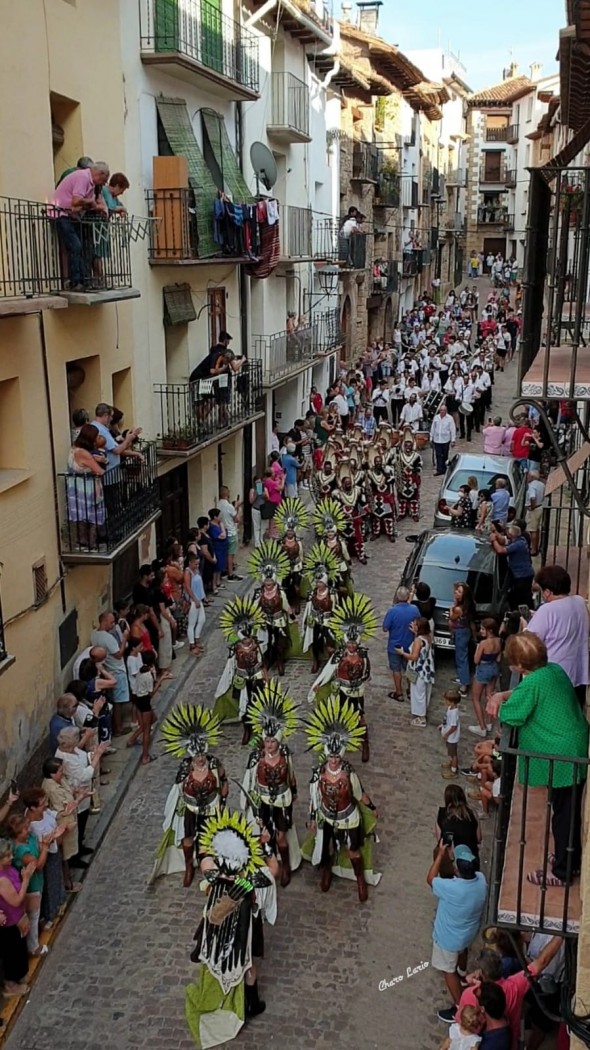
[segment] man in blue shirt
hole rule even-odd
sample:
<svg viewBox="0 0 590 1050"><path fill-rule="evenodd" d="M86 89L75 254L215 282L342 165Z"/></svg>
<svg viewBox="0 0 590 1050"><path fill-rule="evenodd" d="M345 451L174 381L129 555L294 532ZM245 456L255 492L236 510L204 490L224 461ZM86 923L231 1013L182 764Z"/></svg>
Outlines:
<svg viewBox="0 0 590 1050"><path fill-rule="evenodd" d="M389 635L387 647L389 666L393 676L394 690L388 693L388 697L402 703L404 699L402 688L402 672L405 668L407 661L394 650L401 648L407 651L411 647L414 637L410 629L410 623L419 618L421 614L417 606L409 603L410 596L409 591L404 587L400 587L396 592L393 604L386 614L383 623L383 631Z"/></svg>
<svg viewBox="0 0 590 1050"><path fill-rule="evenodd" d="M281 457L281 465L285 471L285 496L294 498L298 496L297 479L297 473L300 466L300 462L295 456L296 447L292 442L286 445L286 451Z"/></svg>
<svg viewBox="0 0 590 1050"><path fill-rule="evenodd" d="M440 869L444 859L450 856L450 846L444 843L439 848L427 875L427 882L438 901L433 930L432 967L442 973L454 1004L449 1008L438 1012L439 1018L450 1023L454 1020L455 1011L463 990L457 968L466 969L467 951L477 935L487 896L487 883L483 874L477 870L477 860L468 846L461 844L453 848L453 855L455 874L453 878L440 878Z"/></svg>
<svg viewBox="0 0 590 1050"><path fill-rule="evenodd" d="M105 403L100 403L96 406L95 418L92 422L106 442L105 449L107 460L107 467L106 474L115 467L120 465L120 457L124 454L143 460L142 453L131 450L131 445L141 433L141 427L130 430L121 442L117 442L111 434L110 425L113 413L113 408ZM104 483L108 485L108 479L105 475Z"/></svg>
<svg viewBox="0 0 590 1050"><path fill-rule="evenodd" d="M492 511L492 521L504 524L507 522L510 503L510 496L506 486L506 482L504 478L497 478L495 484L495 488L491 495Z"/></svg>
<svg viewBox="0 0 590 1050"><path fill-rule="evenodd" d="M510 608L515 611L521 604L532 608L532 587L534 576L534 568L527 539L518 526L510 525L506 531L506 535L502 535L492 529L490 533L490 539L495 552L501 556L506 556L508 566L511 575L509 593Z"/></svg>

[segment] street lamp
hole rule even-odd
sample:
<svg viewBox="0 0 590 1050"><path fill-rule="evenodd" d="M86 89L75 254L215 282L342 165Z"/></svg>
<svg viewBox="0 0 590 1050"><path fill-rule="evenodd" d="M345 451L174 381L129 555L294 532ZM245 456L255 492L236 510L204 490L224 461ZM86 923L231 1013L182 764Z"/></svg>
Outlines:
<svg viewBox="0 0 590 1050"><path fill-rule="evenodd" d="M333 294L338 288L340 272L337 267L332 267L326 266L317 271L318 275L318 281L320 289L327 296Z"/></svg>

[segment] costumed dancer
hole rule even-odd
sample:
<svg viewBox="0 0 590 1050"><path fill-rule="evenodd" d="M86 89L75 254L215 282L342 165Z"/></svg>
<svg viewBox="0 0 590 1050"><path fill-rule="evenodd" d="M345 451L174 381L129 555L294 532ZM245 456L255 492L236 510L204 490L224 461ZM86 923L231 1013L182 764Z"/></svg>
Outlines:
<svg viewBox="0 0 590 1050"><path fill-rule="evenodd" d="M332 459L327 457L329 452L325 451L324 458L321 468L316 474L314 488L318 499L323 499L331 496L337 485L337 480Z"/></svg>
<svg viewBox="0 0 590 1050"><path fill-rule="evenodd" d="M370 490L371 539L376 540L384 531L391 542L395 542L395 499L392 487L393 483L393 468L384 466L383 450L379 443L368 448L367 463L367 479Z"/></svg>
<svg viewBox="0 0 590 1050"><path fill-rule="evenodd" d="M321 891L329 891L333 875L352 879L356 877L359 901L364 902L368 896L367 884L377 885L382 875L373 871L371 838L375 838L375 828L378 814L373 803L364 790L355 769L343 758L347 751L359 750L363 739L363 731L358 714L348 702L343 703L338 696L319 702L306 724L306 734L310 748L320 753L323 761L313 769L310 787L310 829L313 835L303 844L303 857L321 868Z"/></svg>
<svg viewBox="0 0 590 1050"><path fill-rule="evenodd" d="M410 429L406 429L403 434L402 441L397 453L396 462L396 485L398 512L401 519L410 514L414 521L418 522L420 518L420 491L423 460L417 449L415 434Z"/></svg>
<svg viewBox="0 0 590 1050"><path fill-rule="evenodd" d="M219 624L229 644L229 656L215 692L214 712L221 720L232 721L240 719L244 726L243 744L247 744L251 736L251 729L246 717L248 707L257 691L264 684L265 676L263 647L259 639L265 629L265 619L258 602L251 597L236 597L229 602L220 617Z"/></svg>
<svg viewBox="0 0 590 1050"><path fill-rule="evenodd" d="M257 817L268 830L275 833L277 846L281 861L281 886L286 887L291 879L291 872L301 864L301 855L296 830L293 823L293 804L297 796L297 786L291 753L285 741L298 727L295 704L286 694L275 679L267 683L251 706L248 715L257 742L250 756L242 784L243 789L242 808L251 810L249 815Z"/></svg>
<svg viewBox="0 0 590 1050"><path fill-rule="evenodd" d="M305 558L304 573L310 582L311 588L304 613L303 622L304 627L303 652L307 652L311 649L313 659L311 673L316 675L321 663L330 656L337 646L330 628L329 623L338 603L338 594L333 584L338 572L338 562L335 556L325 543L319 542L314 545Z"/></svg>
<svg viewBox="0 0 590 1050"><path fill-rule="evenodd" d="M158 848L150 883L161 875L184 871L183 887L188 887L193 883L195 851L199 855L199 843L208 819L223 812L228 792L228 781L223 766L211 751L218 743L221 735L219 719L212 712L199 705L179 704L163 723L162 732L165 751L182 759L176 778L167 798L163 827L164 835Z"/></svg>
<svg viewBox="0 0 590 1050"><path fill-rule="evenodd" d="M261 586L254 592L254 599L258 604L263 616L267 638L267 646L264 657L264 666L269 672L276 663L278 674L283 676L288 652L293 639L288 618L295 619L281 582L290 573L290 563L286 554L276 540L265 540L252 554L249 561L249 572L260 580Z"/></svg>
<svg viewBox="0 0 590 1050"><path fill-rule="evenodd" d="M270 885L270 879L264 871L264 855L261 841L243 814L227 811L211 818L199 843L200 868L208 884L208 895L201 922L195 934L195 946L190 959L199 966L196 981L187 987L185 1005L187 1021L198 1050L216 1046L235 1038L246 1020L264 1011L265 1003L259 998L256 972L253 959L262 955L264 946L258 942L254 920L257 909L256 888Z"/></svg>
<svg viewBox="0 0 590 1050"><path fill-rule="evenodd" d="M346 526L344 535L350 557L357 557L361 564L367 564L367 559L364 538L364 525L368 509L368 501L362 485L353 472L351 460L346 457L340 461L338 468L338 475L339 487L334 492L334 499L340 503L346 516Z"/></svg>
<svg viewBox="0 0 590 1050"><path fill-rule="evenodd" d="M343 539L347 525L347 519L340 503L332 497L321 500L317 505L313 517L313 524L315 532L317 538L324 541L329 549L336 559L338 566L337 575L334 582L340 595L345 596L353 591L351 568L351 560L346 543Z"/></svg>
<svg viewBox="0 0 590 1050"><path fill-rule="evenodd" d="M372 636L378 623L367 595L356 594L342 601L329 621L329 627L337 640L337 648L310 689L308 699L312 703L321 687L331 684L331 693L337 693L343 702L347 701L359 715L360 723L364 728L362 747L362 762L369 762L369 737L365 714L365 683L370 679L371 669L367 648L361 644L362 640Z"/></svg>
<svg viewBox="0 0 590 1050"><path fill-rule="evenodd" d="M281 503L275 517L275 524L279 533L281 545L289 560L290 570L282 582L290 606L296 615L300 613L301 595L301 585L303 566L303 545L299 537L301 533L309 524L309 515L300 498L286 498Z"/></svg>

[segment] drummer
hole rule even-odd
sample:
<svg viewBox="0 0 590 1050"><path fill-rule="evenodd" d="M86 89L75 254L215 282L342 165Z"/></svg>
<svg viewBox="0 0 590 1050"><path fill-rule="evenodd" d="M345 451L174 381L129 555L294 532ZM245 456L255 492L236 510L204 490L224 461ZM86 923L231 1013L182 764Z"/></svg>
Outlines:
<svg viewBox="0 0 590 1050"><path fill-rule="evenodd" d="M415 433L422 428L423 416L423 410L422 405L415 391L409 394L409 399L404 406L401 414L400 421L402 425L408 427Z"/></svg>

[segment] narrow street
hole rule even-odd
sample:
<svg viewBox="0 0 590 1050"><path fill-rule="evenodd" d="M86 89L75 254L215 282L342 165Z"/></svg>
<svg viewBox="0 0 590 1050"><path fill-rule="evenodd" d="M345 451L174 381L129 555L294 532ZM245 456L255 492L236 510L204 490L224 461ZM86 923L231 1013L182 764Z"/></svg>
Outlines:
<svg viewBox="0 0 590 1050"><path fill-rule="evenodd" d="M384 638L380 630L369 645L374 675L367 691L367 718L371 733L371 761L364 767L356 756L352 760L381 815L375 865L384 875L364 906L358 904L355 884L335 879L328 895L320 893L318 873L305 864L285 890L280 890L277 927L265 929L266 954L259 973L260 994L267 1002L266 1013L244 1028L234 1045L243 1050L269 1045L291 1050L386 1050L433 1050L448 1033L436 1018L436 1008L447 1003L441 977L424 964L430 962L433 901L425 880L435 842L432 828L446 785L439 772L445 754L436 726L444 708L440 696L455 674L450 660L440 655L428 729L422 733L409 727L409 708L386 699L390 684ZM163 878L152 888L146 888L161 830L164 801L177 769L177 761L163 755L152 766L139 769L33 989L31 997L7 1041L6 1050L103 1050L105 1044L116 1050L190 1050L194 1046L184 1020L184 989L195 971L188 958L202 903L196 887L183 891L180 875ZM429 448L424 453L421 526L405 522L393 547L383 538L369 545L370 563L365 567L354 565L355 589L369 594L381 619L388 607L410 548L405 537L431 526L439 479L434 478ZM224 639L216 628L203 659L197 663L181 699L210 703L225 655ZM307 813L307 782L312 763L301 731L292 743L300 788L295 818L302 839ZM241 728L229 726L219 749L230 778L242 776L247 752L240 745ZM284 683L304 711L311 677L308 662L289 663ZM516 386L516 363L495 384L494 411L506 417ZM469 757L471 704L462 714L461 760ZM484 871L488 869L492 826L485 826ZM458 449L481 450L481 436L475 435L471 446L458 442ZM238 805L238 788L231 782L230 805ZM242 570L248 557L245 550L240 557Z"/></svg>

